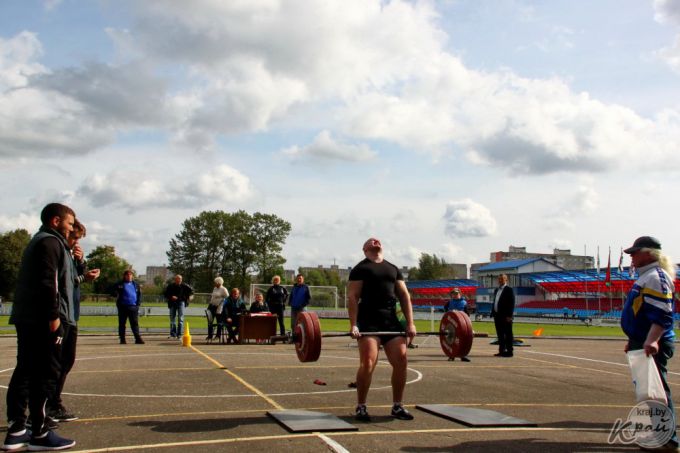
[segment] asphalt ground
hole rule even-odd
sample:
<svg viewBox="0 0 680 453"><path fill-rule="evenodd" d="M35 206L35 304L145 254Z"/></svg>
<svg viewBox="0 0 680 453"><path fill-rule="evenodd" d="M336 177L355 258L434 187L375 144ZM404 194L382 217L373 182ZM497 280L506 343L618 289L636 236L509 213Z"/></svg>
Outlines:
<svg viewBox="0 0 680 453"><path fill-rule="evenodd" d="M622 340L534 338L526 340L527 347L517 347L513 358L493 357L497 347L490 344L491 338L476 338L470 355L471 363L446 361L435 337L417 337L418 349L409 349L409 369L405 403L415 416L413 421L393 420L389 415L391 403L390 368L381 352L368 401L371 423L354 422L352 415L356 399L355 390L347 386L355 380L358 353L355 344L347 338L324 339L321 357L317 363L299 363L292 345L207 345L195 334L191 348L163 337L146 335L146 345L120 345L114 336L80 336L78 344L78 359L65 387L65 405L80 416L79 420L61 424L59 433L78 442L71 451L200 452L231 451L267 452L368 451L439 452L447 451L564 452L638 451L638 446L607 442L616 419L625 420L635 401ZM448 404L492 410L537 423L536 428L480 428L468 427L415 409L415 404ZM333 414L358 427L358 431L292 434L265 414L272 409L302 409ZM0 387L4 396L15 361L16 338L6 335L0 339ZM671 359L669 378L674 394L680 394L680 361ZM314 380L324 381L327 385L316 385Z"/></svg>

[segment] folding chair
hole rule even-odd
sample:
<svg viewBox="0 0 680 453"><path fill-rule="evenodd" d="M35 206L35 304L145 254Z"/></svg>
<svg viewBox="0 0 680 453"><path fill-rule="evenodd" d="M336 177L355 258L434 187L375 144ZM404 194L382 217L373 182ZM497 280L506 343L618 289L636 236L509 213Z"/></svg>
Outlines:
<svg viewBox="0 0 680 453"><path fill-rule="evenodd" d="M218 335L215 334L215 328L218 329L217 333L220 334L219 327L219 323L208 309L205 309L205 313L207 321L208 327L208 333L212 332L214 334L205 340L207 344L213 343L213 341Z"/></svg>

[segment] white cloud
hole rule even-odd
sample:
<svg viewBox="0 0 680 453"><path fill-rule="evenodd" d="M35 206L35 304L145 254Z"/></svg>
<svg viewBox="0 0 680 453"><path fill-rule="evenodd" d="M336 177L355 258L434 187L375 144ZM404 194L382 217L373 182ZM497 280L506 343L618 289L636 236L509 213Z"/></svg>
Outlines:
<svg viewBox="0 0 680 453"><path fill-rule="evenodd" d="M670 46L659 49L656 53L656 55L666 62L676 73L680 74L680 34L678 34L675 39L674 43Z"/></svg>
<svg viewBox="0 0 680 453"><path fill-rule="evenodd" d="M188 173L167 174L160 178L155 178L136 170L124 169L115 170L107 174L95 174L85 179L78 189L78 195L89 199L92 204L97 207L112 206L134 211L140 209L165 207L174 208L199 208L214 202L233 204L241 204L254 196L254 190L249 178L227 165L220 165L205 173L192 174Z"/></svg>
<svg viewBox="0 0 680 453"><path fill-rule="evenodd" d="M673 0L654 0L653 4L655 13L654 17L656 21L673 25L677 27L680 26L680 2ZM680 75L680 32L676 37L674 43L670 46L659 49L655 54L663 60L676 72Z"/></svg>
<svg viewBox="0 0 680 453"><path fill-rule="evenodd" d="M44 0L44 7L46 11L52 11L56 9L62 2L64 0Z"/></svg>
<svg viewBox="0 0 680 453"><path fill-rule="evenodd" d="M154 75L150 66L141 61L117 66L95 63L87 63L82 67L60 69L48 74L42 74L31 77L31 87L48 92L53 91L72 100L82 108L82 119L97 125L138 127L168 124L170 106L166 100L165 80Z"/></svg>
<svg viewBox="0 0 680 453"><path fill-rule="evenodd" d="M334 140L329 131L324 130L317 135L312 143L302 148L295 146L282 150L283 154L295 160L303 161L307 160L328 162L329 161L350 161L357 162L371 160L378 154L366 145L362 144L358 145L347 144Z"/></svg>
<svg viewBox="0 0 680 453"><path fill-rule="evenodd" d="M35 61L42 53L42 47L35 34L23 32L8 40L0 40L0 156L13 156L48 155L58 152L84 153L113 140L112 132L103 127L95 127L81 106L72 99L57 92L31 87L31 80L41 77L49 77L49 72L41 65Z"/></svg>
<svg viewBox="0 0 680 453"><path fill-rule="evenodd" d="M567 250L573 250L572 247L572 242L568 239L564 239L554 238L548 245L548 249L552 250L556 249Z"/></svg>
<svg viewBox="0 0 680 453"><path fill-rule="evenodd" d="M582 183L575 188L571 187L569 189L570 196L563 201L557 204L556 208L545 215L543 223L547 229L554 230L573 230L575 227L575 222L591 214L596 213L600 205L600 194L588 183Z"/></svg>
<svg viewBox="0 0 680 453"><path fill-rule="evenodd" d="M0 93L10 89L25 86L28 78L32 75L42 73L46 71L45 67L34 61L35 59L43 54L43 49L41 44L36 35L27 31L23 31L12 38L7 40L0 38Z"/></svg>
<svg viewBox="0 0 680 453"><path fill-rule="evenodd" d="M653 5L655 13L655 20L661 23L671 23L676 25L680 25L680 3L676 0L654 0Z"/></svg>
<svg viewBox="0 0 680 453"><path fill-rule="evenodd" d="M85 153L111 143L119 133L141 128L154 128L168 135L175 144L201 151L217 149L219 135L265 131L305 110L303 106L326 111L347 143L338 143L326 129L308 146L287 149L290 155L343 160L371 158L376 152L364 144L348 144L371 138L437 157L445 153L463 153L474 163L502 168L511 173L601 172L642 163L649 167L680 168L680 121L664 122L678 113L670 110L666 116L647 120L629 109L600 102L586 93L575 93L562 79L525 79L508 70L492 73L471 70L445 48L447 38L432 3L370 0L225 2L210 0L193 1L191 8L177 0L165 2L127 2L133 22L126 30L107 30L128 60L117 65L96 63L49 72L37 63L42 51L36 36L26 32L14 37L0 61L0 80L16 89L0 93L0 155L42 155L48 152ZM678 3L656 1L657 16L676 21ZM569 37L574 31L563 26L552 29L556 36ZM666 56L677 55L677 47Z"/></svg>
<svg viewBox="0 0 680 453"><path fill-rule="evenodd" d="M447 235L454 238L475 237L483 237L495 235L497 226L496 221L489 210L484 206L469 199L451 201L447 204L446 211L444 215L445 225L445 231Z"/></svg>
<svg viewBox="0 0 680 453"><path fill-rule="evenodd" d="M39 229L41 222L38 215L31 215L23 213L19 213L18 215L12 217L10 216L0 215L0 232L4 232L19 229L25 229L31 234L35 233Z"/></svg>

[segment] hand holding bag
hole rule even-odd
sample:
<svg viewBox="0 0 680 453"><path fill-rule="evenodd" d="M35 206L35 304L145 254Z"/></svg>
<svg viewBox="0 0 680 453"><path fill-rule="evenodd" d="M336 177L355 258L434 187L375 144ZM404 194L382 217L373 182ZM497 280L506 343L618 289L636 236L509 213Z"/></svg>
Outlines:
<svg viewBox="0 0 680 453"><path fill-rule="evenodd" d="M657 368L652 356L646 356L644 349L640 349L626 352L631 370L634 388L635 388L636 398L638 402L649 400L657 401L667 405L667 400L665 391Z"/></svg>

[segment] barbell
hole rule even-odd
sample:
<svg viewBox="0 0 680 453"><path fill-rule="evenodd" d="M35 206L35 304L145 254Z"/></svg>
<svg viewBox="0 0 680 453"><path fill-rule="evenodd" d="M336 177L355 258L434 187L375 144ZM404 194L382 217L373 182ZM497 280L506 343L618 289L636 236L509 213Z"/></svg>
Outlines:
<svg viewBox="0 0 680 453"><path fill-rule="evenodd" d="M468 315L460 311L451 311L444 314L440 322L439 331L433 332L418 332L417 335L431 335L439 337L441 349L448 358L464 357L470 352L474 336L485 337L489 335L481 333L475 333L472 329L472 325ZM290 336L275 336L270 339L272 343L283 340L294 343L297 356L301 362L310 362L317 361L320 355L322 338L352 336L349 332L338 332L322 334L318 317L315 312L300 312L297 317L294 329ZM366 332L362 335L385 335L406 336L406 332Z"/></svg>

